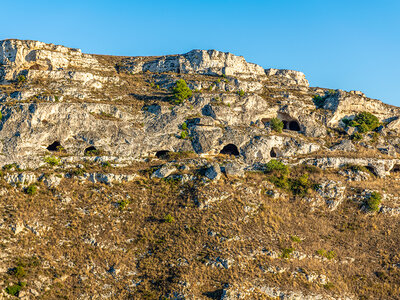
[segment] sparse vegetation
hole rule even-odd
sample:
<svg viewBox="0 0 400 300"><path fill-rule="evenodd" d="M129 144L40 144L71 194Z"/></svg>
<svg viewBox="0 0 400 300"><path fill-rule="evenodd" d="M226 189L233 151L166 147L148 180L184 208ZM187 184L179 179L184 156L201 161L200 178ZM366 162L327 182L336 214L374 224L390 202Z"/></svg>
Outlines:
<svg viewBox="0 0 400 300"><path fill-rule="evenodd" d="M324 250L326 249L320 249L316 251L316 252L319 256L324 257L330 260L335 258L336 256L336 255L335 251L332 250L328 251Z"/></svg>
<svg viewBox="0 0 400 300"><path fill-rule="evenodd" d="M37 191L37 186L34 184L32 184L28 186L25 191L26 193L26 194L30 195L34 195Z"/></svg>
<svg viewBox="0 0 400 300"><path fill-rule="evenodd" d="M130 200L129 199L126 199L122 200L118 202L118 206L121 211L126 209L129 204L130 204Z"/></svg>
<svg viewBox="0 0 400 300"><path fill-rule="evenodd" d="M324 97L319 96L321 95L314 95L313 97L313 101L316 107L318 108L322 108L324 106L326 98Z"/></svg>
<svg viewBox="0 0 400 300"><path fill-rule="evenodd" d="M188 132L186 130L182 130L184 131L181 131L180 136L181 139L186 139L188 136Z"/></svg>
<svg viewBox="0 0 400 300"><path fill-rule="evenodd" d="M17 82L20 84L25 82L26 81L26 77L23 75L19 75L17 78Z"/></svg>
<svg viewBox="0 0 400 300"><path fill-rule="evenodd" d="M167 214L164 218L164 222L168 223L172 223L176 220L174 218L171 214Z"/></svg>
<svg viewBox="0 0 400 300"><path fill-rule="evenodd" d="M187 124L185 121L183 124L182 122L181 128L182 130L187 131L188 127L187 128Z"/></svg>
<svg viewBox="0 0 400 300"><path fill-rule="evenodd" d="M245 94L246 93L242 90L240 90L236 93L241 97L243 97Z"/></svg>
<svg viewBox="0 0 400 300"><path fill-rule="evenodd" d="M281 257L281 258L288 259L290 258L294 251L294 248L284 248L283 250L282 248Z"/></svg>
<svg viewBox="0 0 400 300"><path fill-rule="evenodd" d="M102 163L102 167L107 168L111 167L111 163L108 161L106 161Z"/></svg>
<svg viewBox="0 0 400 300"><path fill-rule="evenodd" d="M56 166L60 165L61 160L59 160L61 159L55 156L48 156L44 158L44 161L47 163L51 166Z"/></svg>
<svg viewBox="0 0 400 300"><path fill-rule="evenodd" d="M293 235L290 237L293 242L300 243L301 241L301 239L297 236Z"/></svg>

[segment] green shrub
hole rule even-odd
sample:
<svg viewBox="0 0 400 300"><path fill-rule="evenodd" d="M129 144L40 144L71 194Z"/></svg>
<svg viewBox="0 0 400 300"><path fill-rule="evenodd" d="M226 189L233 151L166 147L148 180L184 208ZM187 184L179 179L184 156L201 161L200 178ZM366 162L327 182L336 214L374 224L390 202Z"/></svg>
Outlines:
<svg viewBox="0 0 400 300"><path fill-rule="evenodd" d="M325 102L326 97L322 97L319 95L314 95L313 100L314 103L317 108L322 108Z"/></svg>
<svg viewBox="0 0 400 300"><path fill-rule="evenodd" d="M76 176L83 176L85 174L85 170L82 168L77 168L73 170L70 173L71 175Z"/></svg>
<svg viewBox="0 0 400 300"><path fill-rule="evenodd" d="M126 209L126 207L130 204L130 200L129 199L125 199L123 200L122 200L118 202L118 206L121 211L125 209Z"/></svg>
<svg viewBox="0 0 400 300"><path fill-rule="evenodd" d="M271 176L269 179L269 181L275 185L277 187L285 190L289 190L290 188L288 179L286 175L282 175L280 176Z"/></svg>
<svg viewBox="0 0 400 300"><path fill-rule="evenodd" d="M284 248L283 250L282 248L281 258L289 259L294 251L294 249L292 248Z"/></svg>
<svg viewBox="0 0 400 300"><path fill-rule="evenodd" d="M351 137L352 140L355 141L359 141L363 139L363 135L361 133L357 132L355 132Z"/></svg>
<svg viewBox="0 0 400 300"><path fill-rule="evenodd" d="M265 168L266 172L270 172L277 171L281 174L287 175L289 172L288 166L287 166L283 163L277 160L273 159L266 164Z"/></svg>
<svg viewBox="0 0 400 300"><path fill-rule="evenodd" d="M26 77L23 75L19 75L17 78L17 82L20 83L22 83L26 81Z"/></svg>
<svg viewBox="0 0 400 300"><path fill-rule="evenodd" d="M0 122L2 119L2 113L0 111Z"/></svg>
<svg viewBox="0 0 400 300"><path fill-rule="evenodd" d="M11 275L15 276L17 278L21 278L25 277L26 273L26 272L23 267L24 266L19 265L18 266L11 270Z"/></svg>
<svg viewBox="0 0 400 300"><path fill-rule="evenodd" d="M380 123L378 118L372 114L368 112L362 112L358 114L357 114L353 120L344 119L342 120L345 125L351 127L356 127L359 133L364 133L375 130L376 128L380 126Z"/></svg>
<svg viewBox="0 0 400 300"><path fill-rule="evenodd" d="M270 121L270 123L271 129L279 133L281 133L284 127L284 125L282 121L280 119L276 118L272 118Z"/></svg>
<svg viewBox="0 0 400 300"><path fill-rule="evenodd" d="M8 286L5 290L7 294L14 296L18 296L18 295L21 290L26 284L25 282L20 282L17 284L15 284L11 286Z"/></svg>
<svg viewBox="0 0 400 300"><path fill-rule="evenodd" d="M315 252L319 255L319 256L324 257L330 260L336 257L336 254L334 250L327 251L323 249L320 249Z"/></svg>
<svg viewBox="0 0 400 300"><path fill-rule="evenodd" d="M246 93L242 90L238 91L237 94L241 97L243 97L245 94Z"/></svg>
<svg viewBox="0 0 400 300"><path fill-rule="evenodd" d="M357 114L354 120L356 122L361 125L361 124L365 124L368 128L370 132L371 131L377 128L380 124L380 123L378 118L372 114L368 112L362 112L358 114Z"/></svg>
<svg viewBox="0 0 400 300"><path fill-rule="evenodd" d="M106 167L111 167L111 163L107 161L102 163L102 167L108 168Z"/></svg>
<svg viewBox="0 0 400 300"><path fill-rule="evenodd" d="M169 223L173 223L175 220L173 216L170 215L172 214L167 214L164 218L164 222Z"/></svg>
<svg viewBox="0 0 400 300"><path fill-rule="evenodd" d="M368 199L366 201L366 205L368 210L377 212L379 209L380 203L381 205L382 196L379 192L373 191L375 192L372 192Z"/></svg>
<svg viewBox="0 0 400 300"><path fill-rule="evenodd" d="M188 132L184 130L184 131L181 132L180 137L182 139L186 139L188 136Z"/></svg>
<svg viewBox="0 0 400 300"><path fill-rule="evenodd" d="M309 175L306 173L295 179L290 179L289 183L290 187L290 189L293 193L295 195L304 196L308 194L309 190L311 187L311 185L308 180Z"/></svg>
<svg viewBox="0 0 400 300"><path fill-rule="evenodd" d="M26 193L26 194L30 195L34 195L37 191L37 186L34 184L32 184L28 186L25 191Z"/></svg>
<svg viewBox="0 0 400 300"><path fill-rule="evenodd" d="M185 130L186 131L188 127L187 126L186 122L184 122L184 124L183 122L181 126L182 130Z"/></svg>
<svg viewBox="0 0 400 300"><path fill-rule="evenodd" d="M292 241L297 243L301 242L301 239L297 236L293 235L295 236L292 236L290 237Z"/></svg>
<svg viewBox="0 0 400 300"><path fill-rule="evenodd" d="M184 102L183 101L191 97L192 96L192 92L190 88L187 85L185 81L186 80L181 79L177 81L173 89L173 97L174 101L172 101L176 104L180 104Z"/></svg>
<svg viewBox="0 0 400 300"><path fill-rule="evenodd" d="M56 166L60 164L61 161L60 158L59 158L55 156L48 156L44 158L44 161L50 165L52 166Z"/></svg>

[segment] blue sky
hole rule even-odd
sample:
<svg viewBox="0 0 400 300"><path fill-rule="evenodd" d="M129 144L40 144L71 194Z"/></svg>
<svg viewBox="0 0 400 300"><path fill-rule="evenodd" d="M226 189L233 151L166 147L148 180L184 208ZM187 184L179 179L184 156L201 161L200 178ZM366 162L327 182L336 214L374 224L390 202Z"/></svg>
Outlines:
<svg viewBox="0 0 400 300"><path fill-rule="evenodd" d="M270 67L292 69L304 72L311 85L344 90L361 90L368 96L400 107L400 96L398 92L400 85L400 0L346 0L306 0L222 1L174 1L125 1L121 0L107 1L44 1L40 0L32 1L14 1L5 1L1 4L0 39L13 38L37 40L79 48L88 53L123 55L156 55L184 53L192 49L213 49L232 52L266 68Z"/></svg>

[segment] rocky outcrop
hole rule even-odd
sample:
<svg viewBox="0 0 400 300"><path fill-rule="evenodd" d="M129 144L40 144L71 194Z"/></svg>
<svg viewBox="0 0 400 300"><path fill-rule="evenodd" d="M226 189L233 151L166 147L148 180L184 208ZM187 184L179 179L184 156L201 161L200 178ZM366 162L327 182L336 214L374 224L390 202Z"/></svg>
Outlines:
<svg viewBox="0 0 400 300"><path fill-rule="evenodd" d="M265 72L263 68L255 64L246 62L242 56L237 56L230 53L227 53L214 50L193 50L185 54L159 57L154 59L142 58L130 58L124 61L123 69L132 73L147 72L160 73L171 72L181 74L196 74L216 76L226 75L227 76L235 76L245 78L256 78L259 76L265 76Z"/></svg>
<svg viewBox="0 0 400 300"><path fill-rule="evenodd" d="M375 175L379 177L386 177L397 163L398 165L400 161L397 159L390 159L368 158L360 158L338 157L327 157L325 158L307 159L303 162L325 169L330 168L339 168L351 165L356 166L361 166L371 170Z"/></svg>
<svg viewBox="0 0 400 300"><path fill-rule="evenodd" d="M50 71L66 69L82 69L98 70L102 71L110 69L100 65L98 61L94 56L82 53L80 49L67 48L63 46L43 43L38 41L20 40L4 40L0 42L0 65L3 65L4 70L0 82L5 81L10 81L15 80L22 71L31 70L46 70Z"/></svg>
<svg viewBox="0 0 400 300"><path fill-rule="evenodd" d="M327 97L324 102L323 107L325 109L332 111L332 115L327 123L328 126L334 127L338 126L343 118L347 118L351 119L355 115L360 112L367 111L377 116L381 121L385 121L399 115L400 113L399 109L397 107L389 106L381 102L382 101L367 98L364 94L360 95L359 94L349 93L339 90L337 92Z"/></svg>

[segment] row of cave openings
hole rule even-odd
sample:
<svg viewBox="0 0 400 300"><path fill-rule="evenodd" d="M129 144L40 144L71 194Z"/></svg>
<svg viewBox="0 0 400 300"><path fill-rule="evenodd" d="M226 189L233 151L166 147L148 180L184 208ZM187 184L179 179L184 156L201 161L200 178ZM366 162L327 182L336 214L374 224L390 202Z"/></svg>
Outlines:
<svg viewBox="0 0 400 300"><path fill-rule="evenodd" d="M239 150L237 146L233 144L228 144L224 146L220 152L220 154L228 155L232 155L237 157L240 155ZM171 151L166 150L156 151L156 157L162 159L167 157L170 152ZM270 156L273 157L277 157L278 155L278 151L276 148L272 148L270 152Z"/></svg>
<svg viewBox="0 0 400 300"><path fill-rule="evenodd" d="M53 152L63 152L65 151L60 142L59 141L55 141L46 148L48 151ZM88 146L84 151L84 155L87 155L94 152L95 151L97 151L96 147L92 146Z"/></svg>
<svg viewBox="0 0 400 300"><path fill-rule="evenodd" d="M292 120L286 119L281 119L281 120L283 124L283 129L293 131L297 131L297 132L301 131L301 128L299 122L293 119ZM270 120L269 118L268 118L264 118L260 121L265 124L271 121Z"/></svg>

